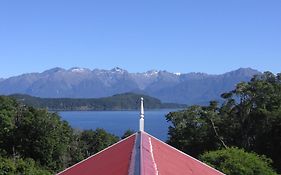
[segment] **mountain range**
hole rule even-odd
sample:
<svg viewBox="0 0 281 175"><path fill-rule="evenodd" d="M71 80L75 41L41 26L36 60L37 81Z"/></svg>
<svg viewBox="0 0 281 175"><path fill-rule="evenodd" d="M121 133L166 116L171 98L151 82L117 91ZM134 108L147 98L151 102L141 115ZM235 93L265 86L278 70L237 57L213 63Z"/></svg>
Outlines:
<svg viewBox="0 0 281 175"><path fill-rule="evenodd" d="M33 96L47 98L97 98L111 96L115 94L130 92L149 95L157 98L164 102L169 102L185 104L205 104L211 100L219 100L221 93L226 92L233 89L238 82L245 81L249 81L255 74L262 74L258 71L250 68L241 68L233 71L218 75L212 75L204 73L174 73L166 71L151 70L143 73L130 73L123 69L117 67L110 70L96 69L92 70L85 68L75 67L67 70L62 68L55 68L39 73L29 73L4 79L0 79L0 94L4 95L8 95L16 93L32 95Z"/></svg>

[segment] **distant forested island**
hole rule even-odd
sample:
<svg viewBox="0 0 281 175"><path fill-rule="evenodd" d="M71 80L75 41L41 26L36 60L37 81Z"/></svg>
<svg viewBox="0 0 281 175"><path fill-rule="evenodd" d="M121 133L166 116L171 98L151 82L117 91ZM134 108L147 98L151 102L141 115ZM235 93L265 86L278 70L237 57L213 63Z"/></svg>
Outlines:
<svg viewBox="0 0 281 175"><path fill-rule="evenodd" d="M37 108L43 108L54 111L75 111L73 110L79 111L102 110L137 110L139 106L138 103L140 98L143 97L145 100L145 109L156 109L179 108L183 108L187 106L183 104L169 103L162 103L159 99L144 95L132 93L124 93L120 94L114 95L110 97L100 98L45 98L35 97L23 94L14 94L9 96L15 99L19 102L23 104Z"/></svg>

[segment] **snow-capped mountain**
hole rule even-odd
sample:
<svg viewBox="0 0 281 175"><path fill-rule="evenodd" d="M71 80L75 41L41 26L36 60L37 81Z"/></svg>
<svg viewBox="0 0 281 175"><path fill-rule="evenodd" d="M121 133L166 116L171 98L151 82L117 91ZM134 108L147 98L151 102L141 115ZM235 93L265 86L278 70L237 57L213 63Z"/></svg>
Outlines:
<svg viewBox="0 0 281 175"><path fill-rule="evenodd" d="M152 70L142 73L130 73L123 69L117 67L110 70L96 69L92 70L84 68L75 67L67 70L62 68L55 68L39 73L30 73L12 77L5 79L0 79L0 94L6 95L16 93L20 93L43 97L60 97L83 98L103 97L126 92L134 92L146 94L160 99L165 102L173 102L191 104L195 104L204 103L213 99L219 99L220 94L234 88L235 84L241 81L249 81L252 76L261 72L248 68L243 68L220 75L210 75L203 73L173 73L165 71Z"/></svg>

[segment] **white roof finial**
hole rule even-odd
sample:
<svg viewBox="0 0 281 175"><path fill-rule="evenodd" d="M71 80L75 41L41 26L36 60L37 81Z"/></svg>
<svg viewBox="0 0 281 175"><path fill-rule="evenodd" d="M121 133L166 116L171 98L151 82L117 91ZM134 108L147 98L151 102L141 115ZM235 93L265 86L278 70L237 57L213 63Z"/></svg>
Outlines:
<svg viewBox="0 0 281 175"><path fill-rule="evenodd" d="M144 108L143 101L143 97L141 97L141 105L140 114L139 127L139 131L144 131Z"/></svg>

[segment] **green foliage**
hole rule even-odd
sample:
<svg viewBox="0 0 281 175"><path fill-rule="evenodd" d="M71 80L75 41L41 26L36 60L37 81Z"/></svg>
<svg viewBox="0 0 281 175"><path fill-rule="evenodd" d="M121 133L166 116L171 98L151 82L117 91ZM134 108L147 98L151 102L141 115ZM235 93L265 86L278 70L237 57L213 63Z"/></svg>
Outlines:
<svg viewBox="0 0 281 175"><path fill-rule="evenodd" d="M191 106L185 110L178 112L172 112L167 115L167 120L171 121L173 125L169 127L169 131L170 139L169 138L168 143L179 149L191 155L196 156L201 153L205 150L213 149L217 148L217 143L212 140L216 140L215 135L212 130L210 122L205 116L204 112L205 112L203 108L199 106Z"/></svg>
<svg viewBox="0 0 281 175"><path fill-rule="evenodd" d="M51 175L51 173L46 170L43 169L37 165L36 164L33 159L28 159L22 160L24 159L18 159L14 160L6 158L0 157L0 175L13 175L17 174L26 175Z"/></svg>
<svg viewBox="0 0 281 175"><path fill-rule="evenodd" d="M119 139L117 136L107 133L105 130L101 129L96 129L95 131L93 130L86 130L81 133L80 140L80 147L82 148L82 152L84 157L87 157L96 153L106 148L114 143L115 143L120 140Z"/></svg>
<svg viewBox="0 0 281 175"><path fill-rule="evenodd" d="M69 147L70 141L72 134L72 130L70 126L65 122L61 121L58 115L54 113L49 113L44 110L37 110L33 108L27 108L29 109L22 114L24 117L17 122L17 127L14 135L16 142L15 141L16 150L21 156L33 158L41 163L41 165L45 166L53 170L57 170L66 165L66 158Z"/></svg>
<svg viewBox="0 0 281 175"><path fill-rule="evenodd" d="M90 130L81 132L77 132L72 129L66 121L62 121L60 117L55 113L51 113L45 110L25 106L18 103L14 100L8 97L4 97L0 96L0 157L2 156L0 163L1 172L8 174L46 174L46 171L36 167L42 167L52 173L57 172L101 150L118 141L118 137L108 133L102 129L98 129L94 131ZM37 162L38 166L34 164Z"/></svg>
<svg viewBox="0 0 281 175"><path fill-rule="evenodd" d="M121 135L121 139L124 139L135 133L135 131L130 129L129 129L125 131L123 135L122 137Z"/></svg>
<svg viewBox="0 0 281 175"><path fill-rule="evenodd" d="M229 148L220 150L216 151L213 151L207 152L200 156L199 159L213 167L223 172L228 175L277 175L277 173L270 167L271 160L267 158L264 156L260 156L254 153L250 153L246 152L242 149L234 148Z"/></svg>
<svg viewBox="0 0 281 175"><path fill-rule="evenodd" d="M0 136L0 148L5 147L7 148L9 146L9 142L8 144L12 131L13 133L13 129L15 126L15 122L14 124L13 116L15 116L17 112L18 104L13 100L9 98L0 96Z"/></svg>
<svg viewBox="0 0 281 175"><path fill-rule="evenodd" d="M65 122L61 121L58 115L54 113L49 113L45 110L38 110L33 108L20 105L13 100L6 97L0 97L0 141L1 139L0 146L3 155L15 157L19 157L32 158L37 161L43 166L51 170L55 171L66 165L66 161L65 158L68 151L72 130L70 126Z"/></svg>
<svg viewBox="0 0 281 175"><path fill-rule="evenodd" d="M138 105L136 105L138 101L141 97L145 97L145 104L146 109L150 109L173 108L181 108L185 107L185 105L170 103L161 103L161 101L155 98L145 95L136 94L132 93L126 93L122 94L118 94L111 97L99 98L80 99L74 98L76 99L66 98L44 98L34 97L27 95L16 94L10 96L16 99L20 102L37 108L46 108L53 111L82 110L134 110L138 109Z"/></svg>
<svg viewBox="0 0 281 175"><path fill-rule="evenodd" d="M0 168L0 175L10 175L15 174L16 168L15 164L14 163L11 159L7 159L0 157L0 163L1 161Z"/></svg>
<svg viewBox="0 0 281 175"><path fill-rule="evenodd" d="M281 142L281 84L280 73L276 76L270 72L266 72L260 76L256 76L249 82L244 82L237 84L236 88L232 91L222 94L225 102L220 106L215 102L210 102L210 106L190 106L185 110L168 114L166 117L168 121L171 121L172 125L169 129L169 133L170 137L168 143L194 156L197 156L208 150L215 150L228 147L235 146L249 151L253 151L259 154L263 154L269 157L273 160L273 164L276 169L281 172L281 158L280 154Z"/></svg>

